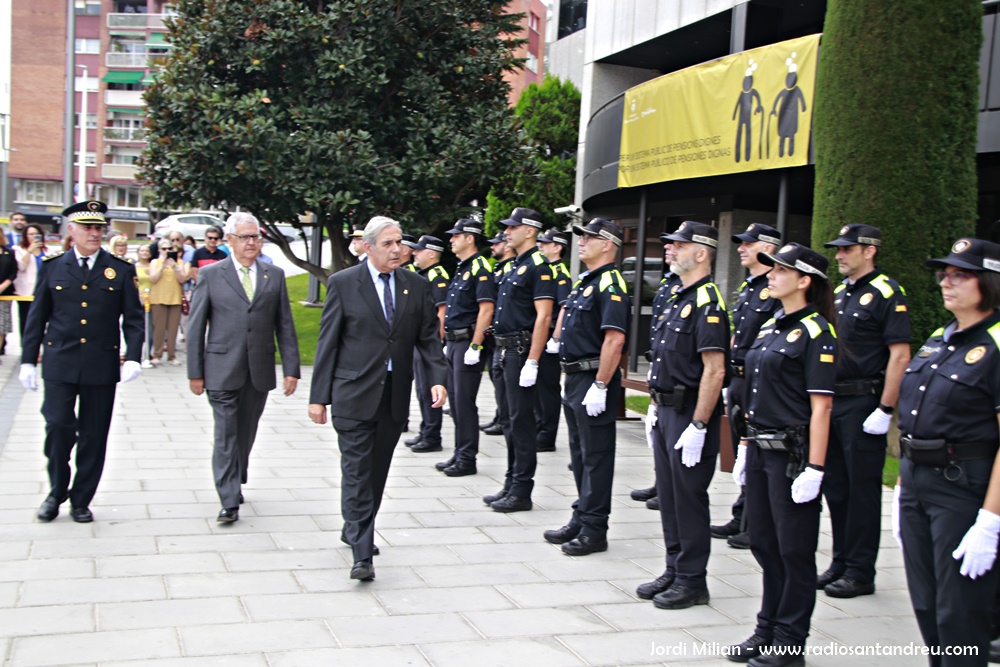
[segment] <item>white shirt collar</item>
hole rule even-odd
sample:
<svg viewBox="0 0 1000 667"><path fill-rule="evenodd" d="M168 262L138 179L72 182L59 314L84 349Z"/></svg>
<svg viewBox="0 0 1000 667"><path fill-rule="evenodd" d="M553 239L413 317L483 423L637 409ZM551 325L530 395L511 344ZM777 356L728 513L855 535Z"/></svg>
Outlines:
<svg viewBox="0 0 1000 667"><path fill-rule="evenodd" d="M100 251L99 250L88 257L88 267L93 268L94 261L98 255ZM81 260L85 257L79 253L78 247L74 246L73 250L76 256L76 262L78 266Z"/></svg>
<svg viewBox="0 0 1000 667"><path fill-rule="evenodd" d="M254 283L256 282L257 266L257 261L255 260L248 268L250 269L249 274L251 279ZM233 260L233 264L235 268L238 278L242 281L243 273L243 265L234 259Z"/></svg>

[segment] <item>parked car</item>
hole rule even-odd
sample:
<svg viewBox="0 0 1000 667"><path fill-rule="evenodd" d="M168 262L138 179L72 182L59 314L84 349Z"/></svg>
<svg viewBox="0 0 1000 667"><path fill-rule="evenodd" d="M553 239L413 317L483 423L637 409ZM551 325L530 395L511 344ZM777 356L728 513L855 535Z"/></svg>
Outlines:
<svg viewBox="0 0 1000 667"><path fill-rule="evenodd" d="M664 257L646 257L643 262L642 305L649 305L659 286L660 281L664 274ZM633 283L635 279L636 257L632 256L623 259L621 269L622 276L625 281L630 295L634 298L634 288Z"/></svg>
<svg viewBox="0 0 1000 667"><path fill-rule="evenodd" d="M192 214L178 214L168 216L156 224L154 228L154 236L161 238L174 231L178 231L185 236L189 235L199 241L204 240L205 231L214 226L221 228L225 225L222 220L211 215L190 213Z"/></svg>

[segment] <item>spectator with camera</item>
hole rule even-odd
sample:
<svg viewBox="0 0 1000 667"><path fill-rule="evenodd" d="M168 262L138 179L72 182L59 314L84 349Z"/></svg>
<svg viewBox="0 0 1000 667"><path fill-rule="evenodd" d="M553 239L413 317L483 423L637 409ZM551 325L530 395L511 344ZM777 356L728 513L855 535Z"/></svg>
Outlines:
<svg viewBox="0 0 1000 667"><path fill-rule="evenodd" d="M151 262L149 271L151 312L153 321L153 343L150 356L153 364L158 366L165 346L169 364L177 366L182 365L176 356L176 345L181 316L183 296L183 285L190 277L190 264L184 261L180 250L168 239L161 239L158 244L158 256Z"/></svg>

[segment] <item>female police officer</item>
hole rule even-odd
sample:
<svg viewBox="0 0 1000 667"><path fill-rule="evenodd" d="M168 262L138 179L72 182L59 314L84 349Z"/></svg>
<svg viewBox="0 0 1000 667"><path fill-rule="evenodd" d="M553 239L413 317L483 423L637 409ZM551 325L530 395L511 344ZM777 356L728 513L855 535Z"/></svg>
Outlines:
<svg viewBox="0 0 1000 667"><path fill-rule="evenodd" d="M792 242L774 254L758 253L760 263L773 267L767 277L771 297L781 300L782 308L762 326L746 357L746 408L749 440L741 443L733 473L736 482L745 486L751 550L763 570L763 593L754 634L741 644L729 647L725 657L757 667L784 667L804 664L804 647L815 602L815 554L819 532L820 492L828 438L835 377L835 334L831 324L833 296L826 275L828 260L815 251Z"/></svg>
<svg viewBox="0 0 1000 667"><path fill-rule="evenodd" d="M960 239L953 245L949 257L927 261L928 266L943 268L937 274L945 306L955 317L948 325L935 331L910 362L901 384L900 417L901 447L900 482L896 487L893 517L898 526L911 601L925 643L933 648L961 647L958 655L931 655L931 666L987 665L991 615L999 571L994 566L1000 529L1000 472L996 472L1000 427L1000 311L1000 245L976 239ZM976 655L961 655L973 648L977 647Z"/></svg>

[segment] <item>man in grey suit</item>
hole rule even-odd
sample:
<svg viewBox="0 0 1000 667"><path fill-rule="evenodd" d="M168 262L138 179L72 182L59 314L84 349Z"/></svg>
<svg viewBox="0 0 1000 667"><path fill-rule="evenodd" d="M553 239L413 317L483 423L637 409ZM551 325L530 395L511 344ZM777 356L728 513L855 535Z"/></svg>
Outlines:
<svg viewBox="0 0 1000 667"><path fill-rule="evenodd" d="M187 330L188 374L191 392L199 396L206 390L214 415L213 469L216 486L222 505L217 521L229 523L239 520L239 504L243 502L241 485L247 482L248 461L268 392L276 387L275 366L275 338L281 354L285 396L295 391L300 373L298 344L283 272L279 267L259 261L262 239L257 219L249 213L233 213L225 225L232 253L228 259L201 268L193 294Z"/></svg>
<svg viewBox="0 0 1000 667"><path fill-rule="evenodd" d="M374 522L380 505L393 453L408 415L412 383L414 348L419 349L431 389L433 408L445 404L447 365L441 349L438 318L431 299L430 282L415 273L400 268L402 236L398 222L378 215L370 221L363 232L363 245L368 261L330 276L315 359L308 412L313 423L326 424L328 404L341 451L343 540L353 548L354 563L349 577L364 581L373 580Z"/></svg>

